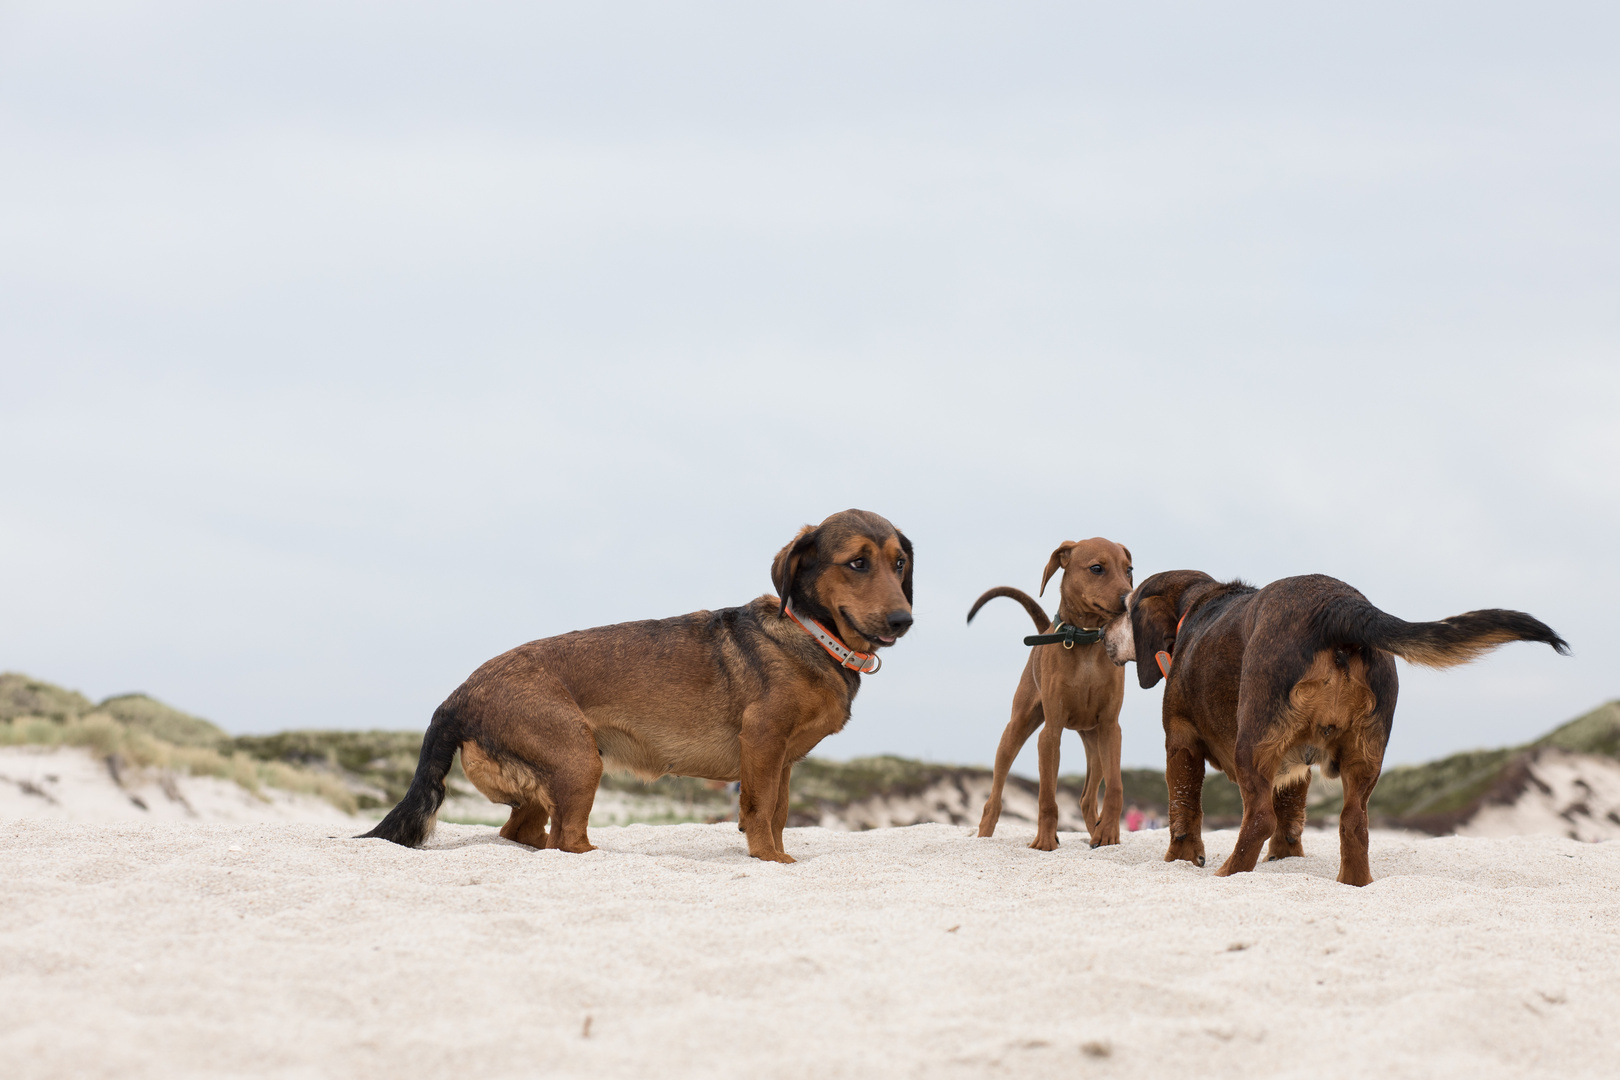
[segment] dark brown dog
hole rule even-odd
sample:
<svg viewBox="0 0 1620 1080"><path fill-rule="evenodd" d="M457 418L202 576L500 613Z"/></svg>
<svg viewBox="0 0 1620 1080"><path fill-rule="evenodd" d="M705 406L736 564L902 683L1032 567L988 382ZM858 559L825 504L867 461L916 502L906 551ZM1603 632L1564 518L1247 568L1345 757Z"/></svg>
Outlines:
<svg viewBox="0 0 1620 1080"><path fill-rule="evenodd" d="M490 799L514 808L500 835L530 846L588 852L587 822L604 765L634 772L645 779L674 774L741 783L740 822L751 855L768 861L794 862L783 848L791 768L825 737L845 727L862 673L877 670L876 649L891 645L912 625L912 544L887 519L852 509L805 528L775 556L770 575L781 597L764 595L744 606L579 631L528 643L483 664L436 711L425 736L417 771L406 797L367 835L417 847L431 831L444 796L444 777L458 748L469 780Z"/></svg>
<svg viewBox="0 0 1620 1080"><path fill-rule="evenodd" d="M1044 723L1039 741L1039 807L1037 835L1030 847L1047 851L1057 848L1058 805L1056 796L1062 734L1065 729L1079 731L1088 761L1081 805L1093 848L1118 843L1123 799L1120 771L1121 737L1118 719L1123 700L1123 674L1096 640L1082 644L1051 643L1033 646L1014 695L1011 717L998 745L991 793L983 810L978 836L992 837L1001 812L1004 786L1011 765L1032 732ZM1042 576L1041 594L1053 573L1063 568L1056 624L1049 622L1038 602L1020 590L1003 586L987 591L974 603L967 616L969 623L986 601L1002 595L1019 601L1031 615L1039 635L1062 626L1099 628L1123 610L1124 595L1131 589L1132 562L1129 550L1101 537L1080 542L1065 542L1053 552ZM1106 779L1100 814L1097 805L1098 787Z"/></svg>
<svg viewBox="0 0 1620 1080"><path fill-rule="evenodd" d="M1319 762L1326 776L1342 779L1344 802L1339 821L1341 852L1339 882L1358 886L1370 883L1367 809L1390 733L1398 688L1394 656L1435 668L1466 663L1501 644L1517 640L1542 642L1567 655L1568 645L1546 625L1522 612L1497 609L1474 611L1437 622L1409 623L1381 611L1346 583L1319 574L1283 579L1260 589L1236 581L1223 584L1196 570L1154 574L1129 595L1126 612L1105 628L1105 647L1116 665L1135 660L1141 687L1151 688L1167 675L1163 701L1171 843L1165 858L1204 864L1201 795L1206 760L1240 785L1244 813L1235 850L1218 872L1222 876L1253 870L1268 835L1271 860L1301 854L1311 764Z"/></svg>

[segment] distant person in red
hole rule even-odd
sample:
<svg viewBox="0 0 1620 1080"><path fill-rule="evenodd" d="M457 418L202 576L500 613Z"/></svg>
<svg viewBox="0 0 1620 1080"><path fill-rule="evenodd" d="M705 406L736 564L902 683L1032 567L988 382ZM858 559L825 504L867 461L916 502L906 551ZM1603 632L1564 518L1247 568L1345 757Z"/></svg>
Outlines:
<svg viewBox="0 0 1620 1080"><path fill-rule="evenodd" d="M1134 805L1128 808L1125 816L1125 820L1127 831L1134 832L1139 830L1142 826L1144 819L1144 813Z"/></svg>

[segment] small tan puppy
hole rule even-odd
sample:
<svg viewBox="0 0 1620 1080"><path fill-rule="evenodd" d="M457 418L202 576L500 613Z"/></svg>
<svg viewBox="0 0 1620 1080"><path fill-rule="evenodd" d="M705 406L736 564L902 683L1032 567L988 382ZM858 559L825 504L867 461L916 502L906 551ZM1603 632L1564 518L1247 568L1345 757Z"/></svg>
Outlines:
<svg viewBox="0 0 1620 1080"><path fill-rule="evenodd" d="M1118 843L1123 796L1120 772L1121 736L1118 719L1123 700L1123 677L1100 643L1100 628L1124 611L1125 598L1132 588L1132 558L1128 548L1101 537L1078 542L1065 542L1053 552L1043 574L1040 593L1056 570L1063 569L1055 624L1049 620L1037 601L1018 589L1003 587L988 590L975 602L967 616L969 622L987 601L1000 595L1017 600L1029 612L1040 635L1062 639L1033 646L1014 696L1011 717L998 746L992 785L977 835L992 837L1001 812L1004 785L1012 763L1031 734L1044 723L1039 742L1039 829L1031 847L1049 852L1058 846L1056 788L1063 730L1079 731L1086 751L1086 783L1080 802L1093 848ZM1106 778L1106 790L1098 812L1098 787Z"/></svg>

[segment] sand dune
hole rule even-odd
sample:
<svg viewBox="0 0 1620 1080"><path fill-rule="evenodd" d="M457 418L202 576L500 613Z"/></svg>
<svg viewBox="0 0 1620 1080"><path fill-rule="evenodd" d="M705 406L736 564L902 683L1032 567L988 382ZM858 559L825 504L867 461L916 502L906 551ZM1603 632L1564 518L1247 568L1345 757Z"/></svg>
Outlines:
<svg viewBox="0 0 1620 1080"><path fill-rule="evenodd" d="M361 822L374 819L346 814L319 798L266 787L254 793L228 779L119 765L80 747L0 747L0 820L35 819L87 822L145 822L168 821L224 822Z"/></svg>
<svg viewBox="0 0 1620 1080"><path fill-rule="evenodd" d="M1536 834L1559 835L1590 842L1620 840L1620 762L1608 757L1571 753L1552 746L1530 752L1509 774L1499 799L1485 801L1472 815L1458 825L1456 831L1463 835L1495 837Z"/></svg>
<svg viewBox="0 0 1620 1080"><path fill-rule="evenodd" d="M599 851L580 857L507 845L488 827L443 825L429 850L413 851L314 825L86 824L36 820L0 823L0 1055L10 1076L482 1076L700 1077L1057 1076L1613 1076L1620 1039L1620 845L1541 837L1509 839L1374 837L1374 885L1360 891L1335 884L1336 837L1310 834L1307 855L1232 880L1162 859L1164 831L1132 834L1120 848L1092 851L1073 833L1054 854L1029 851L1027 826L981 841L945 824L857 833L790 829L791 867L748 860L733 825L599 828ZM1210 834L1214 861L1231 849L1232 833Z"/></svg>

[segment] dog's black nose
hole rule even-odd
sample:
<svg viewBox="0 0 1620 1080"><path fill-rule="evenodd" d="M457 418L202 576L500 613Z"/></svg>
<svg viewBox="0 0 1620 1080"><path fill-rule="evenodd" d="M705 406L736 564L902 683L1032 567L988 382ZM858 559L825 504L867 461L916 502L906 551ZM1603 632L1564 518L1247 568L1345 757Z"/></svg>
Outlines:
<svg viewBox="0 0 1620 1080"><path fill-rule="evenodd" d="M897 610L889 613L887 617L887 623L890 629L898 632L907 629L914 621L911 612L902 610Z"/></svg>

